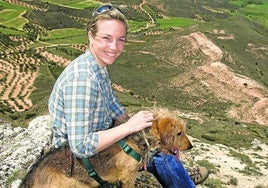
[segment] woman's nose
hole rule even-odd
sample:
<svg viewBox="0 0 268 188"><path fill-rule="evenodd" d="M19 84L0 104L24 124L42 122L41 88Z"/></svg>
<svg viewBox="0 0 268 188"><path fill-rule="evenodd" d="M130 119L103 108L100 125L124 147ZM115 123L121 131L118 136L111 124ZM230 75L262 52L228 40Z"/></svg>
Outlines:
<svg viewBox="0 0 268 188"><path fill-rule="evenodd" d="M112 40L109 44L110 49L112 49L116 50L117 48L117 41L116 40Z"/></svg>

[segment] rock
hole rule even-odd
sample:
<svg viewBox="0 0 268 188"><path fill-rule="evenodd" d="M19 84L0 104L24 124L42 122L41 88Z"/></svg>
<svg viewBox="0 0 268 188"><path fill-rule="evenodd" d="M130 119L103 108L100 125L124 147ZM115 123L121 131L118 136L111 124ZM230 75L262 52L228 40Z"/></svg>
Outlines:
<svg viewBox="0 0 268 188"><path fill-rule="evenodd" d="M160 184L154 176L154 175L150 173L147 171L142 171L138 173L137 178L135 184L135 188L162 188L161 184Z"/></svg>
<svg viewBox="0 0 268 188"><path fill-rule="evenodd" d="M52 148L51 139L52 132L50 128L50 116L40 116L32 121L26 129L18 127L14 128L9 124L5 124L0 127L0 162L0 187L7 187L7 180L15 178L20 175L22 176L17 178L23 178L23 174L20 173L26 173L26 170L39 159L41 155L48 151ZM18 183L17 181L12 184L12 187L16 187Z"/></svg>

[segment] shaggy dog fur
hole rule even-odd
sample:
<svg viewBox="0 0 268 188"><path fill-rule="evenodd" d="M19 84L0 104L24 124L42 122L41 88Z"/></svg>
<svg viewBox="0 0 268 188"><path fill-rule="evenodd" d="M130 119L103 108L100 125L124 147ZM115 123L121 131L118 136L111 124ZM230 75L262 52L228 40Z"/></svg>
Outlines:
<svg viewBox="0 0 268 188"><path fill-rule="evenodd" d="M71 167L70 166L70 159L69 154L71 150L67 147L62 147L52 151L45 156L36 164L32 168L28 173L21 185L21 188L74 188L97 187L98 183L90 177L84 167L80 164L78 160L74 158L74 165L72 169L72 176L70 176ZM137 133L130 135L126 138L128 145L141 154L146 159L150 154L150 152L160 148L162 152L170 153L172 149L185 150L192 148L191 144L185 133L185 125L176 115L167 110L161 109L154 109L154 119L152 127L146 129L142 132ZM128 187L133 188L136 178L137 173L141 167L141 164L123 151L118 144L113 144L111 146L94 156L89 158L89 159L95 170L102 179L112 183L118 182L122 183L122 187ZM149 144L149 149L144 138L145 136Z"/></svg>

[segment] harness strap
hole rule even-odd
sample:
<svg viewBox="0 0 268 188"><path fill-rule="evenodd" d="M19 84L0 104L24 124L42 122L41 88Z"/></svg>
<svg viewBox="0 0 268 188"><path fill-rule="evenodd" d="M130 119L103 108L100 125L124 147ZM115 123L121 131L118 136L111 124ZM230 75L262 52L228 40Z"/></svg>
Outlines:
<svg viewBox="0 0 268 188"><path fill-rule="evenodd" d="M95 171L88 158L80 158L81 162L87 171L90 177L91 177L100 184L101 187L115 187L117 186L109 183L110 182L105 181L100 177L99 176L96 171ZM122 139L123 140L118 141L118 143L125 153L126 153L135 159L139 162L142 162L143 157L142 156L142 155L133 150L126 142L126 141Z"/></svg>
<svg viewBox="0 0 268 188"><path fill-rule="evenodd" d="M82 158L81 160L83 165L87 171L90 177L94 178L101 186L107 185L110 184L106 181L105 181L98 176L98 175L89 161L89 159L87 158Z"/></svg>
<svg viewBox="0 0 268 188"><path fill-rule="evenodd" d="M139 162L142 162L143 158L142 155L133 150L126 142L124 139L122 139L118 141L118 143L125 153L126 153L132 157Z"/></svg>

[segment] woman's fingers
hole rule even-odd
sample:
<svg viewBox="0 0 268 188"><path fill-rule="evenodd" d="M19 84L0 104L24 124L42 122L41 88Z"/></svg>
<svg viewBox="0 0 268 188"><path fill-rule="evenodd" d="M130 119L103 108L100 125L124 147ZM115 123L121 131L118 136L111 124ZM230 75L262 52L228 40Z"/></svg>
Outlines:
<svg viewBox="0 0 268 188"><path fill-rule="evenodd" d="M141 111L139 112L132 117L130 119L128 122L130 127L133 131L134 132L139 131L147 127L152 125L153 118L153 114L149 111Z"/></svg>

